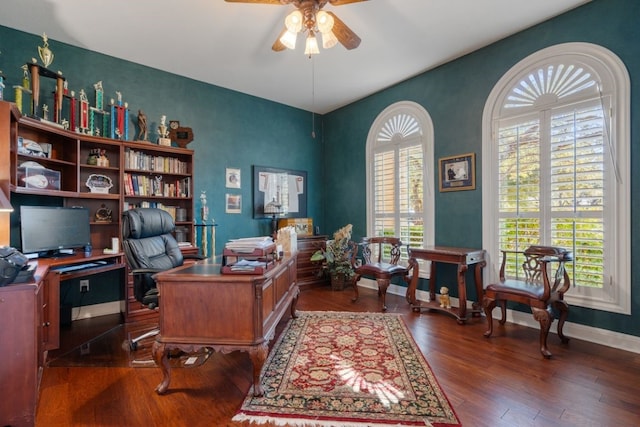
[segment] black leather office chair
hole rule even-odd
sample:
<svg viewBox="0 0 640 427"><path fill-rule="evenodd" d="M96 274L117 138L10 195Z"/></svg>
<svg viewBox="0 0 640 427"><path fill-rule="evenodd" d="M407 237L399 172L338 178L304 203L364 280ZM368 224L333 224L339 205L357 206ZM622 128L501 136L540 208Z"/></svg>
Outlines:
<svg viewBox="0 0 640 427"><path fill-rule="evenodd" d="M158 291L153 276L156 273L182 265L185 258L203 259L195 255L184 256L180 250L177 241L171 233L175 228L175 224L171 216L164 210L153 208L138 208L123 212L122 231L122 243L129 267L134 280L134 295L137 301L152 309L156 309L158 305ZM129 341L130 349L135 350L139 341L157 334L159 330L155 329Z"/></svg>

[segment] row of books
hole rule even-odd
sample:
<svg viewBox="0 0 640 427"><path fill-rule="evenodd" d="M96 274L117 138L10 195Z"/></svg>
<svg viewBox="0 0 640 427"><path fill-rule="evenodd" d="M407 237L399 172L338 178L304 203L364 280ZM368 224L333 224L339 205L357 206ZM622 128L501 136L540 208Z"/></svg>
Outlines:
<svg viewBox="0 0 640 427"><path fill-rule="evenodd" d="M124 173L124 181L125 195L130 196L149 196L172 197L190 197L191 193L191 177L187 177L175 180L168 181L164 181L162 176L153 177L146 175Z"/></svg>
<svg viewBox="0 0 640 427"><path fill-rule="evenodd" d="M124 211L131 209L140 208L156 208L164 210L170 214L175 222L177 217L176 218L177 210L181 207L177 206L166 205L162 203L158 202L142 201L138 203L133 203L125 202L123 206Z"/></svg>
<svg viewBox="0 0 640 427"><path fill-rule="evenodd" d="M180 160L174 157L156 156L150 155L144 152L137 151L132 149L125 149L125 169L143 170L148 171L179 174L188 174L188 163Z"/></svg>

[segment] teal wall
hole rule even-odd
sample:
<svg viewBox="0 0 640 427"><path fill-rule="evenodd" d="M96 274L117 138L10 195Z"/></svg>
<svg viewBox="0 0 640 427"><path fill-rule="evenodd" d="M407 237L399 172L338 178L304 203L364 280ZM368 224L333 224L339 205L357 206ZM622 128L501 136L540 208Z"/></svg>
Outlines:
<svg viewBox="0 0 640 427"><path fill-rule="evenodd" d="M428 111L433 121L435 137L434 159L469 152L476 153L476 190L435 194L435 243L441 245L471 247L482 247L482 116L485 102L497 81L516 63L538 50L560 43L581 41L598 44L612 50L626 65L631 78L631 126L632 218L638 217L640 199L638 182L640 178L639 122L637 116L640 105L640 3L636 0L596 0L586 5L410 79L324 116L325 169L333 172L325 177L324 214L326 227L331 231L350 221L354 226L354 237L359 238L366 232L365 165L365 148L368 132L378 114L393 102L408 100L418 103ZM569 321L640 336L640 285L636 280L640 273L640 241L636 237L640 231L636 221L632 221L632 309L632 317L572 307ZM439 281L455 283L455 270L439 266ZM437 165L434 165L433 179L437 181ZM425 290L428 284L424 280L419 286Z"/></svg>
<svg viewBox="0 0 640 427"><path fill-rule="evenodd" d="M252 96L229 90L65 44L49 39L49 46L56 56L49 68L55 71L62 70L71 90L77 93L84 87L90 102L94 102L94 83L102 80L105 93L105 103L119 91L130 110L130 140L136 138L137 110L142 109L148 118L151 141L157 138L156 131L161 115L180 121L182 126L192 127L195 140L187 147L195 151L195 208L200 208L199 196L201 191L206 191L210 215L219 225L216 230L216 253L220 254L225 241L231 238L270 234L270 220L252 218L252 165L308 171L308 194L320 194L321 170L318 160L321 156L321 118L316 117L316 139L311 136L312 117L311 113ZM0 68L5 76L5 100L14 101L12 86L19 83L22 77L21 66L38 55L36 47L42 45L42 37L0 26ZM225 189L225 170L228 166L241 169L241 189ZM242 214L225 214L225 194L227 193L242 195ZM320 198L309 197L308 202L308 215L320 224ZM41 79L43 103L47 102L52 113L54 104L43 96L53 90L53 79Z"/></svg>
<svg viewBox="0 0 640 427"><path fill-rule="evenodd" d="M354 238L361 238L366 231L365 168L365 147L367 134L377 115L391 103L407 100L421 104L431 115L435 132L435 158L470 152L476 152L476 190L435 194L436 245L482 247L481 119L485 101L496 82L516 63L536 51L559 43L579 41L599 44L615 52L627 66L631 79L632 119L640 104L640 3L635 0L596 0L581 7L316 119L316 140L310 136L311 114L307 112L67 45L51 40L50 45L56 56L52 69L63 71L74 91L84 87L91 96L93 82L103 80L107 98L120 90L133 111L142 108L149 118L150 128L154 130L161 114L193 128L196 140L188 146L196 151L196 193L206 189L212 217L220 224L217 231L217 253L228 238L268 233L269 222L251 219L251 164L308 171L309 199L308 214L324 233L329 234L346 223L354 224ZM630 231L632 238L632 317L572 307L569 321L640 336L640 295L635 280L640 272L640 248L637 241L638 227L634 222ZM36 46L41 45L41 38L0 26L0 64L9 85L15 84L21 76L20 66L36 55ZM242 215L224 214L224 174L226 166L240 168L242 172ZM632 217L636 217L639 207L640 152L638 146L638 120L631 120ZM438 274L442 280L455 281L455 270L444 267ZM11 91L6 91L6 98L12 100ZM435 164L433 179L437 180Z"/></svg>

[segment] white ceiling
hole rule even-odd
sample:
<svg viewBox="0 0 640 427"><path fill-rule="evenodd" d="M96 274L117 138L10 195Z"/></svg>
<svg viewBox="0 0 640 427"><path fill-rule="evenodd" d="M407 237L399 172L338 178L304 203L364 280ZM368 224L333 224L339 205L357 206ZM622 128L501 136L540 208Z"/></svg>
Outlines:
<svg viewBox="0 0 640 427"><path fill-rule="evenodd" d="M55 42L59 41L248 94L322 114L345 105L590 1L585 0L373 0L333 7L329 4L323 9L332 11L362 39L360 46L350 52L340 45L328 50L323 50L311 60L304 55L300 36L296 51L273 52L270 47L284 26L284 18L294 6L230 3L220 0L3 0L0 15L0 25L39 35L46 32L55 55ZM49 67L55 70L55 62Z"/></svg>

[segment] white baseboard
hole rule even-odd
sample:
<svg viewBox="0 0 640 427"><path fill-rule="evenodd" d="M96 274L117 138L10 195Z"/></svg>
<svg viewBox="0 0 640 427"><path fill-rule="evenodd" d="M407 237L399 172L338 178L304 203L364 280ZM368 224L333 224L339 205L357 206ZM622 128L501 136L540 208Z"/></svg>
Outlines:
<svg viewBox="0 0 640 427"><path fill-rule="evenodd" d="M92 318L95 317L120 313L122 301L113 301L111 302L97 304L87 305L79 307L74 307L72 310L72 317L71 317L73 321Z"/></svg>
<svg viewBox="0 0 640 427"><path fill-rule="evenodd" d="M631 352L640 354L640 337L630 335L599 328L573 323L566 321L563 332L566 336ZM507 309L507 321L532 328L539 329L539 323L533 319L532 314ZM386 292L395 295L405 296L407 288L400 286L391 284ZM377 290L377 285L375 281L363 278L359 283L359 286L371 289ZM420 301L428 301L428 292L420 290L416 290L416 298ZM500 318L500 310L494 310L494 318ZM453 305L457 305L458 299L452 297L451 301ZM468 308L471 308L471 302L467 301ZM552 328L551 332L555 333Z"/></svg>

